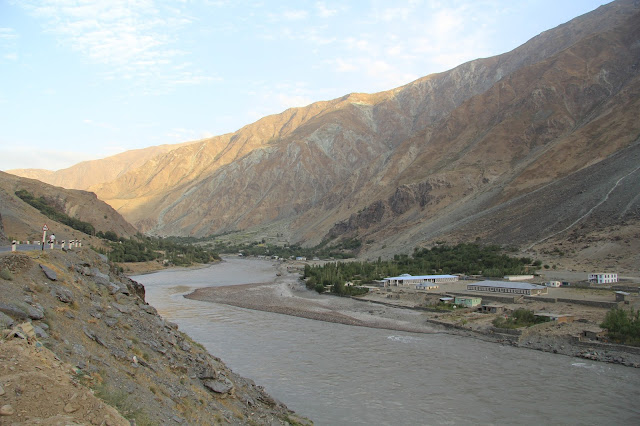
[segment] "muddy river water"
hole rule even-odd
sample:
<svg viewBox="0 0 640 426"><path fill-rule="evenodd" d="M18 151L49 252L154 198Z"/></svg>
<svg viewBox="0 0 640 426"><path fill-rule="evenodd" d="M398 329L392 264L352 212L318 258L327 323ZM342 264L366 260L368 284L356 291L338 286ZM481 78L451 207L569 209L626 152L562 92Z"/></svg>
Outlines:
<svg viewBox="0 0 640 426"><path fill-rule="evenodd" d="M446 334L417 334L343 325L186 299L182 296L202 287L267 282L275 278L275 269L270 261L229 258L222 263L196 270L170 270L133 277L145 286L147 301L155 307L163 317L178 324L181 330L203 345L236 372L253 380L290 408L320 425L541 424L593 425L612 424L640 425L640 369L602 363L507 346Z"/></svg>

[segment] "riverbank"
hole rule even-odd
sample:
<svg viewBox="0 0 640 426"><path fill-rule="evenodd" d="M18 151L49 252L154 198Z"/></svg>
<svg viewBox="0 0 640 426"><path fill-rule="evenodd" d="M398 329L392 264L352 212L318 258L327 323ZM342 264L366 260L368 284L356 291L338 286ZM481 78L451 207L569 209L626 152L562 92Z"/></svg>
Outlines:
<svg viewBox="0 0 640 426"><path fill-rule="evenodd" d="M124 273L129 276L143 275L165 270L186 270L206 268L217 262L214 262L207 264L196 263L189 266L167 266L156 260L151 261L141 262L117 262L114 264L121 268Z"/></svg>
<svg viewBox="0 0 640 426"><path fill-rule="evenodd" d="M472 312L441 312L418 309L413 301L405 299L390 299L381 294L357 298L346 298L328 295L321 295L307 289L299 278L299 270L286 263L276 263L277 275L273 282L217 287L210 287L198 289L184 297L196 300L230 305L238 307L349 325L419 333L445 333L475 338L491 342L593 360L621 364L640 368L640 351L615 345L608 345L598 342L584 342L577 340L576 332L585 327L584 323L567 324L547 323L523 330L498 332L490 325L495 315ZM593 309L571 307L576 314L582 310L585 317L597 322L601 313Z"/></svg>

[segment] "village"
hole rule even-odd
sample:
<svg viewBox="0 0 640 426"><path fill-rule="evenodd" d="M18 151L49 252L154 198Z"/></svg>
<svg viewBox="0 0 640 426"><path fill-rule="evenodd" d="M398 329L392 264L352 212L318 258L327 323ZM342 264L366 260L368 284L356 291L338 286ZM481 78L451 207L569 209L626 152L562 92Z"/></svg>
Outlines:
<svg viewBox="0 0 640 426"><path fill-rule="evenodd" d="M584 344L593 347L610 344L601 325L608 311L617 307L636 309L640 308L639 284L633 280L619 280L616 273L592 273L579 280L581 274L574 274L575 281L551 280L540 282L540 276L526 275L506 276L500 281L480 280L476 277L453 275L432 275L412 276L407 274L386 278L368 286L369 292L358 298L369 302L423 311L429 323L485 334L496 335L505 334L505 340L518 345L526 344L534 335L540 338L561 338L576 344ZM531 311L537 324L527 327L506 329L496 325L496 318L508 319L517 310ZM640 354L640 348L627 347L630 352Z"/></svg>

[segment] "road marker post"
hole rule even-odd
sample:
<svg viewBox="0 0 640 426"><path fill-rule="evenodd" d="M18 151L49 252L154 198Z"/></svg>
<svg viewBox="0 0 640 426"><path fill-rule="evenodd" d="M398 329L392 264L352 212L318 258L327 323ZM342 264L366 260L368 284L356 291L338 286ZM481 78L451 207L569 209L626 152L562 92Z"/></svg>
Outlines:
<svg viewBox="0 0 640 426"><path fill-rule="evenodd" d="M46 240L46 234L48 230L48 226L45 224L44 223L42 230L43 230L42 243L42 249L40 250L44 251L44 248Z"/></svg>

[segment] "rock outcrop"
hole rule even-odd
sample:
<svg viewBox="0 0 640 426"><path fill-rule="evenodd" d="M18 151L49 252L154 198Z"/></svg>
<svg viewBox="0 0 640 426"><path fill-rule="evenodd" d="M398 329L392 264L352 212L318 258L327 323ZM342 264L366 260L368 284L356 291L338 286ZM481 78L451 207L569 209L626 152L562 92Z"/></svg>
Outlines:
<svg viewBox="0 0 640 426"><path fill-rule="evenodd" d="M234 373L171 323L160 317L154 308L145 302L143 287L121 274L92 250L81 249L76 251L8 253L0 255L0 327L2 331L0 342L0 418L12 424L32 424L54 420L74 424L129 424L129 420L145 424L272 424L309 423L266 394L262 388Z"/></svg>

